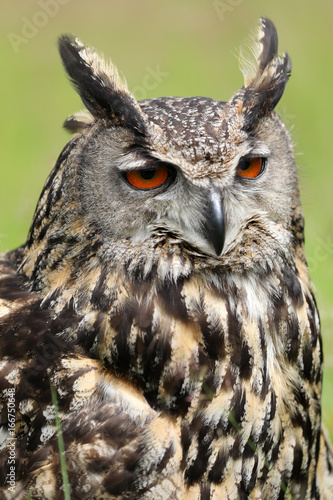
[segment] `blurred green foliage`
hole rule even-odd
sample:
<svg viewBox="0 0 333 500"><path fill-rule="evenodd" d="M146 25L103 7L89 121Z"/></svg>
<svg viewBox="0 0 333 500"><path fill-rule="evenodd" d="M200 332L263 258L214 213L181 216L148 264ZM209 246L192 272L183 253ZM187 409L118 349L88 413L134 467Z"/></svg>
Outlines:
<svg viewBox="0 0 333 500"><path fill-rule="evenodd" d="M227 99L243 84L236 57L240 43L244 42L261 15L271 18L278 28L281 52L287 50L293 62L292 76L278 110L292 132L299 168L303 206L306 218L306 245L312 279L314 283L322 321L325 359L323 416L333 438L333 350L333 226L332 188L333 184L332 153L332 126L333 94L331 90L333 67L333 4L331 0L310 1L306 2L283 0L278 2L239 0L195 0L159 2L148 0L119 0L107 2L100 0L27 0L2 3L0 26L1 77L0 82L1 120L0 251L10 250L24 242L38 197L46 178L69 135L61 127L66 116L83 107L81 102L66 80L56 49L56 40L60 33L72 32L113 59L126 77L130 88L140 98L168 95L203 95L223 100Z"/></svg>

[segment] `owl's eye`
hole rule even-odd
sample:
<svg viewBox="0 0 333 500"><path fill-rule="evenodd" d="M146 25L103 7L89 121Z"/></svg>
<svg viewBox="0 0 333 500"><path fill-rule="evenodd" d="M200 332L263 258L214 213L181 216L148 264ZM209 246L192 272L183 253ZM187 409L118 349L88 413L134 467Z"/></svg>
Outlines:
<svg viewBox="0 0 333 500"><path fill-rule="evenodd" d="M240 160L237 169L237 174L244 178L255 178L259 176L264 171L265 167L266 159L262 157L257 157L249 158L245 157Z"/></svg>
<svg viewBox="0 0 333 500"><path fill-rule="evenodd" d="M145 169L129 171L125 174L127 181L134 187L140 189L152 189L160 186L168 179L169 175L169 170L165 167L161 166L159 167L147 168Z"/></svg>

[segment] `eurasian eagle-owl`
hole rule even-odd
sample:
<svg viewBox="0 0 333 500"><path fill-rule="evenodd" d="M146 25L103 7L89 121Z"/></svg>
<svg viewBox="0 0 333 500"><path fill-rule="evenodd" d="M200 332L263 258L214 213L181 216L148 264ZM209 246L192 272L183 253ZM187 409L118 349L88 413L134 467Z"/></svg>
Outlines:
<svg viewBox="0 0 333 500"><path fill-rule="evenodd" d="M0 481L0 498L61 499L68 487L72 499L294 499L333 499L333 455L321 424L322 351L319 320L304 254L303 223L295 161L290 135L274 110L283 93L292 67L288 55L277 56L277 33L271 21L262 18L257 36L255 64L244 64L244 85L227 103L201 97L186 98L168 97L137 102L113 68L77 39L66 35L58 42L63 63L88 111L70 117L64 125L75 133L62 152L42 191L26 244L0 258L1 361L0 366L2 443ZM56 429L51 389L56 397L61 428ZM64 441L66 464L60 462L61 435ZM14 468L8 463L14 452Z"/></svg>

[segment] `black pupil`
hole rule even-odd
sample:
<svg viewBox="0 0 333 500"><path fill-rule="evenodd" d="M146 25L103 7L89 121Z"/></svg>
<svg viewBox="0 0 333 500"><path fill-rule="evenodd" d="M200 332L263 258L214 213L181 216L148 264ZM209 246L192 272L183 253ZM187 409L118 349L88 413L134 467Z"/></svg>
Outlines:
<svg viewBox="0 0 333 500"><path fill-rule="evenodd" d="M249 158L243 158L240 163L239 166L240 169L242 170L246 170L250 167L251 161L251 159Z"/></svg>
<svg viewBox="0 0 333 500"><path fill-rule="evenodd" d="M139 170L139 172L141 177L146 180L149 180L153 178L155 174L156 170L155 168L149 168L151 169Z"/></svg>

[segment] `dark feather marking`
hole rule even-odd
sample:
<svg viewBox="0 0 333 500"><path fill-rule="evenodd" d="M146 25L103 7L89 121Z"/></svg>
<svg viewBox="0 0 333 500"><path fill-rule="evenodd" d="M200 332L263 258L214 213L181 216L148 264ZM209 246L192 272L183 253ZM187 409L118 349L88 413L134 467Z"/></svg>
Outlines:
<svg viewBox="0 0 333 500"><path fill-rule="evenodd" d="M103 312L107 312L112 304L112 297L106 294L106 282L109 272L107 266L103 265L101 269L100 275L98 279L91 295L91 302L92 306L99 310Z"/></svg>
<svg viewBox="0 0 333 500"><path fill-rule="evenodd" d="M281 440L278 440L271 450L272 450L271 455L270 464L272 468L273 466L277 460L279 455L280 449Z"/></svg>
<svg viewBox="0 0 333 500"><path fill-rule="evenodd" d="M301 341L301 335L299 322L296 316L292 315L291 317L289 316L287 324L286 348L286 352L288 356L288 359L292 362L296 361L297 357L298 357L299 349Z"/></svg>
<svg viewBox="0 0 333 500"><path fill-rule="evenodd" d="M315 438L316 440L316 444L315 453L316 463L317 463L319 455L320 449L321 434L317 433ZM312 441L309 442L312 443Z"/></svg>
<svg viewBox="0 0 333 500"><path fill-rule="evenodd" d="M204 426L200 432L198 438L198 452L196 458L193 463L186 471L186 479L188 484L192 485L198 482L207 469L208 462L210 455L209 449L211 444L210 440L204 439L208 430Z"/></svg>
<svg viewBox="0 0 333 500"><path fill-rule="evenodd" d="M239 495L237 500L248 500L248 495L244 489L242 485L242 483L241 483L237 485L238 493Z"/></svg>
<svg viewBox="0 0 333 500"><path fill-rule="evenodd" d="M293 467L291 474L291 479L298 479L301 477L307 478L307 470L302 468L303 455L303 451L302 446L298 443L297 442L294 448Z"/></svg>
<svg viewBox="0 0 333 500"><path fill-rule="evenodd" d="M166 448L161 460L160 461L157 466L156 468L156 472L160 473L166 468L169 461L173 456L175 452L173 442L171 445Z"/></svg>
<svg viewBox="0 0 333 500"><path fill-rule="evenodd" d="M277 312L283 310L281 309L285 308L285 298L282 289L277 290L279 291L273 290L270 295L270 299L272 302L273 309L277 311Z"/></svg>
<svg viewBox="0 0 333 500"><path fill-rule="evenodd" d="M308 410L310 405L309 396L305 391L304 387L294 387L293 390L293 394L298 405L302 408L306 410Z"/></svg>
<svg viewBox="0 0 333 500"><path fill-rule="evenodd" d="M264 466L261 472L261 476L260 481L263 486L266 483L269 470L270 470L270 467ZM267 457L268 452L271 450L273 441L271 440L267 440L264 446L266 447L263 449L264 456ZM269 445L266 446L266 443L269 443ZM270 464L272 463L270 459Z"/></svg>
<svg viewBox="0 0 333 500"><path fill-rule="evenodd" d="M239 389L237 388L235 391L230 404L230 412L232 416L234 421L239 425L240 425L244 417L245 413L245 408L247 397L246 399L246 394L245 390ZM230 422L229 422L231 426L234 423Z"/></svg>
<svg viewBox="0 0 333 500"><path fill-rule="evenodd" d="M316 346L319 332L317 330L315 322L316 312L316 303L313 296L312 293L310 298L308 295L305 296L308 308L307 313L311 334L310 341L311 339L311 344L313 348Z"/></svg>
<svg viewBox="0 0 333 500"><path fill-rule="evenodd" d="M211 496L211 489L210 484L206 483L200 483L200 500L210 500Z"/></svg>
<svg viewBox="0 0 333 500"><path fill-rule="evenodd" d="M127 338L129 335L133 320L133 311L130 311L128 307L125 312L123 311L118 312L118 314L114 314L110 320L110 324L117 332L114 340L116 347L116 351L110 350L110 357L114 366L115 366L116 370L122 373L126 373L131 362L131 355L127 341Z"/></svg>
<svg viewBox="0 0 333 500"><path fill-rule="evenodd" d="M241 455L242 457L243 437L239 430L239 428L236 429L234 425L232 433L234 437L234 441L230 451L230 456L233 460L237 460Z"/></svg>
<svg viewBox="0 0 333 500"><path fill-rule="evenodd" d="M191 444L192 438L191 431L188 423L183 421L181 425L181 439L182 453L182 457L180 465L180 470L183 471L186 467L188 455L188 451Z"/></svg>
<svg viewBox="0 0 333 500"><path fill-rule="evenodd" d="M143 358L144 364L144 380L148 383L145 385L144 392L145 396L150 404L155 408L157 404L164 406L164 399L158 401L158 395L159 393L158 388L161 375L162 375L163 369L166 363L170 358L171 354L171 347L169 339L165 338L161 339L155 337L150 343Z"/></svg>
<svg viewBox="0 0 333 500"><path fill-rule="evenodd" d="M92 349L95 340L100 333L102 324L105 320L104 313L99 313L92 326L88 329L84 326L78 325L77 334L77 339L78 345L82 347L85 352L90 353L91 357L95 357L95 354Z"/></svg>
<svg viewBox="0 0 333 500"><path fill-rule="evenodd" d="M183 391L183 386L185 378L185 370L179 367L178 370L167 374L164 378L163 383L163 389L168 396L172 397L172 402L168 403L168 409L172 410L176 410L180 412L180 414L185 414L190 404L188 389L187 391Z"/></svg>
<svg viewBox="0 0 333 500"><path fill-rule="evenodd" d="M203 304L198 314L198 323L201 330L205 348L210 359L215 360L220 359L220 360L224 359L226 353L225 350L224 334L222 325L219 321L219 324L214 326L208 321L208 317Z"/></svg>
<svg viewBox="0 0 333 500"><path fill-rule="evenodd" d="M214 464L209 472L208 476L208 480L213 483L218 483L222 482L224 475L226 465L228 461L229 457L225 452L224 450L220 450L218 453L215 461Z"/></svg>
<svg viewBox="0 0 333 500"><path fill-rule="evenodd" d="M230 307L227 303L228 319L228 332L233 349L231 358L231 362L239 368L240 372L240 377L246 379L250 378L252 371L252 356L249 351L249 348L244 337L243 337L241 333L242 329L242 325L241 321L238 316L237 312L232 312Z"/></svg>
<svg viewBox="0 0 333 500"><path fill-rule="evenodd" d="M260 343L262 355L262 370L263 384L261 390L260 396L262 400L266 400L265 399L270 387L270 379L267 368L267 346L265 330L261 319L259 319L258 326L259 333L260 337ZM257 390L255 387L254 393L256 394Z"/></svg>
<svg viewBox="0 0 333 500"><path fill-rule="evenodd" d="M240 373L240 377L243 379L247 379L251 377L253 364L253 358L249 350L248 344L244 341L241 348L239 355L239 360ZM235 361L238 357L238 356L234 357L233 355L231 360L237 364L237 361Z"/></svg>
<svg viewBox="0 0 333 500"><path fill-rule="evenodd" d="M299 280L293 271L288 266L282 267L282 276L292 302L296 307L301 307L304 302L302 290Z"/></svg>
<svg viewBox="0 0 333 500"><path fill-rule="evenodd" d="M39 265L38 273L42 269L48 268L48 273L56 270L62 266L66 258L67 257L72 255L80 241L78 237L72 237L64 238L62 237L52 240L52 238L48 241L48 245L47 249L43 253L43 258L44 262ZM72 275L74 272L74 281L77 277L77 269L74 269ZM54 259L55 251L56 247L58 247L57 257ZM52 252L53 254L51 258Z"/></svg>
<svg viewBox="0 0 333 500"><path fill-rule="evenodd" d="M256 452L254 455L254 459L252 468L250 478L248 478L248 473L249 463L244 460L247 452L250 447L250 451L248 455L249 457L253 457L253 452L251 447L246 446L244 452L244 458L242 464L242 479L240 485L239 491L243 491L246 496L245 498L248 498L248 494L252 491L255 486L257 480L258 472L257 468L258 466L258 455ZM246 477L246 483L244 478Z"/></svg>
<svg viewBox="0 0 333 500"><path fill-rule="evenodd" d="M289 478L289 471L284 470L284 471L281 472L280 481L281 488L280 491L279 495L277 498L277 500L285 500L286 498L286 491L288 490Z"/></svg>
<svg viewBox="0 0 333 500"><path fill-rule="evenodd" d="M275 417L276 413L277 404L277 400L275 392L272 391L271 394L271 402L270 418L273 419Z"/></svg>
<svg viewBox="0 0 333 500"><path fill-rule="evenodd" d="M112 471L112 480L107 477L104 481L105 487L107 492L111 495L121 495L130 489L134 482L134 478L132 473L126 470L118 470Z"/></svg>
<svg viewBox="0 0 333 500"><path fill-rule="evenodd" d="M303 370L303 374L304 378L308 380L312 380L313 378L313 348L308 344L307 344L303 347L302 352Z"/></svg>
<svg viewBox="0 0 333 500"><path fill-rule="evenodd" d="M311 421L308 413L303 416L300 412L297 412L296 415L291 415L291 420L292 424L296 427L300 427L302 429L304 437L305 437L308 442L308 446L310 450L311 449L314 437L315 437L313 433ZM309 459L310 461L310 457L309 455ZM306 409L304 406L303 407Z"/></svg>
<svg viewBox="0 0 333 500"><path fill-rule="evenodd" d="M130 280L132 280L138 292L138 294L143 295L151 289L151 282L155 279L157 272L158 267L156 263L152 264L151 268L147 275L145 268L145 264L138 265L135 270L129 270L131 262L130 261L124 266L127 272ZM156 165L156 160L155 163Z"/></svg>
<svg viewBox="0 0 333 500"><path fill-rule="evenodd" d="M316 500L321 500L321 496L319 490L317 481L317 477L318 476L314 475L312 483L311 492L311 499Z"/></svg>
<svg viewBox="0 0 333 500"><path fill-rule="evenodd" d="M182 295L183 284L183 280L179 280L177 283L173 283L164 286L159 289L157 299L165 313L166 316L173 317L184 322L189 322L189 317L188 312L185 303L184 298Z"/></svg>

